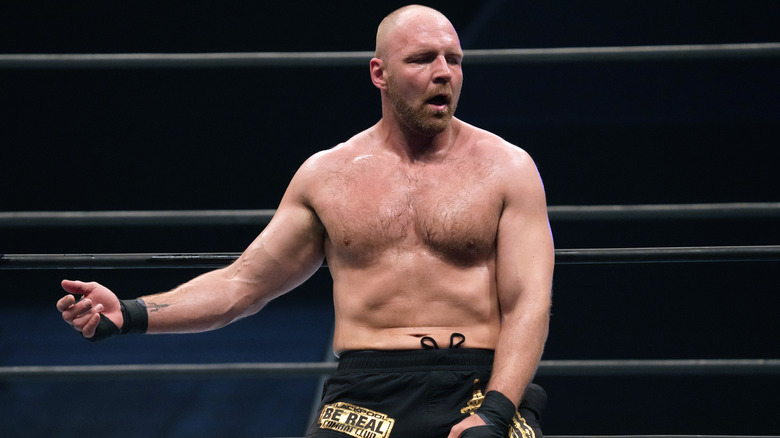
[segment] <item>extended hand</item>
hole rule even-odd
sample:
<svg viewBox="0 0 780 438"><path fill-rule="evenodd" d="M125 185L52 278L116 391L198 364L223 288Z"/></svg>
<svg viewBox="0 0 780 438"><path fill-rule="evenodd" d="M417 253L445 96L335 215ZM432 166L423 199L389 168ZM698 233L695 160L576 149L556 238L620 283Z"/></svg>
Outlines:
<svg viewBox="0 0 780 438"><path fill-rule="evenodd" d="M57 303L57 308L62 314L64 320L87 338L92 338L99 323L101 313L118 327L122 327L123 319L118 298L114 293L107 288L95 282L87 283L78 281L62 280L62 286L69 294L61 298ZM71 294L81 295L84 297L79 301Z"/></svg>

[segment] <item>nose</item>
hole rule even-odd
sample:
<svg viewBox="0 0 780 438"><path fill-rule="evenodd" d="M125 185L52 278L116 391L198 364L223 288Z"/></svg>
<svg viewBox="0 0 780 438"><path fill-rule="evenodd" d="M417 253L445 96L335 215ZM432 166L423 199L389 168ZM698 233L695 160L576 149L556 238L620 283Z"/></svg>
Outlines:
<svg viewBox="0 0 780 438"><path fill-rule="evenodd" d="M452 80L453 73L452 70L452 66L448 62L445 56L438 56L433 64L433 81L436 83L446 83Z"/></svg>

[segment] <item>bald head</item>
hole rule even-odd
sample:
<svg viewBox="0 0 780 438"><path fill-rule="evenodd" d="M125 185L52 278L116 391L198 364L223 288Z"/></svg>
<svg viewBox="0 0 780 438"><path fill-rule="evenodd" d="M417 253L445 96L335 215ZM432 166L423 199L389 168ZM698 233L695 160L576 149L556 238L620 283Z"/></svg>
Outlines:
<svg viewBox="0 0 780 438"><path fill-rule="evenodd" d="M454 28L446 16L434 9L426 6L418 5L409 5L396 10L391 13L383 19L378 28L376 38L376 48L375 57L382 59L387 55L391 42L394 41L395 34L400 30L404 30L411 31L415 24L424 23L436 26L449 28L453 34L457 36Z"/></svg>

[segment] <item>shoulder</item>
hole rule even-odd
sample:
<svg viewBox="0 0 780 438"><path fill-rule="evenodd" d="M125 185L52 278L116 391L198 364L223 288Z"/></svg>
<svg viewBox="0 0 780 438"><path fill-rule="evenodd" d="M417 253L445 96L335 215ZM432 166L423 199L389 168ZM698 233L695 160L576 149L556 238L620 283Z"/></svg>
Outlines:
<svg viewBox="0 0 780 438"><path fill-rule="evenodd" d="M546 195L543 183L536 165L530 154L525 150L488 131L465 124L463 133L469 136L467 141L478 156L472 158L488 164L491 175L497 176L494 180L496 193L501 199L502 203L501 224L509 224L502 229L515 230L532 217L534 223L546 223L547 211Z"/></svg>
<svg viewBox="0 0 780 438"><path fill-rule="evenodd" d="M370 141L366 138L370 135L369 129L360 133L346 141L330 148L315 153L305 160L295 173L288 187L288 191L303 197L308 202L325 188L330 186L329 182L334 181L334 177L344 172L356 159L364 154Z"/></svg>
<svg viewBox="0 0 780 438"><path fill-rule="evenodd" d="M546 197L542 180L534 160L526 150L489 131L463 123L461 133L473 154L471 160L482 163L486 166L490 174L495 176L496 189L501 195L504 200L505 205L519 202L523 205L527 202L543 202Z"/></svg>
<svg viewBox="0 0 780 438"><path fill-rule="evenodd" d="M362 145L366 141L363 139L367 134L367 130L358 134L346 141L338 144L328 149L319 151L308 157L299 168L295 174L294 179L303 180L314 177L320 177L324 174L333 172L344 167L345 164L351 161L361 153Z"/></svg>
<svg viewBox="0 0 780 438"><path fill-rule="evenodd" d="M368 129L357 134L346 141L325 150L320 151L312 155L304 162L299 171L307 174L312 173L320 173L337 171L366 152L371 141L372 134L372 130Z"/></svg>
<svg viewBox="0 0 780 438"><path fill-rule="evenodd" d="M512 174L519 171L536 173L536 166L532 157L527 151L520 147L491 132L460 121L461 136L463 135L472 151L477 154L477 158L492 164L499 171L503 170Z"/></svg>

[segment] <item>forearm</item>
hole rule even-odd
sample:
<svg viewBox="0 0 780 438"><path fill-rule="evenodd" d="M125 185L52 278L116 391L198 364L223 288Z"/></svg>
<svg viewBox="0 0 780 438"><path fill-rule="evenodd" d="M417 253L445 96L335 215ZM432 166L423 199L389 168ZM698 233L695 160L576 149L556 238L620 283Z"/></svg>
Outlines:
<svg viewBox="0 0 780 438"><path fill-rule="evenodd" d="M240 318L257 312L267 303L255 300L247 290L252 286L228 276L227 268L207 273L195 278L168 292L140 297L146 305L148 314L148 326L147 333L190 333L201 332L220 328Z"/></svg>
<svg viewBox="0 0 780 438"><path fill-rule="evenodd" d="M549 322L549 306L529 311L516 318L510 315L504 318L501 328L496 349L492 375L487 390L495 390L501 392L517 406L521 400L525 389L533 378L542 355L548 332Z"/></svg>

